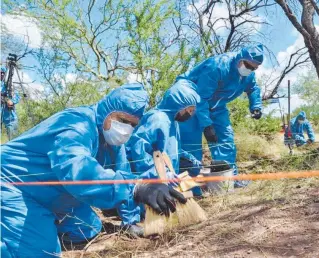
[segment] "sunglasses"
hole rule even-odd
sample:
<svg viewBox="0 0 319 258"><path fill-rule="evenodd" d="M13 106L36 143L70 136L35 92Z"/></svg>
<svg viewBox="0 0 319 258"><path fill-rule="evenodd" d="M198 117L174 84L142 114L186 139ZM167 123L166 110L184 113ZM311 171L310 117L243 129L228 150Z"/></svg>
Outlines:
<svg viewBox="0 0 319 258"><path fill-rule="evenodd" d="M249 62L245 61L243 61L244 64L246 68L253 71L257 69L258 67L257 65L256 67L251 65Z"/></svg>

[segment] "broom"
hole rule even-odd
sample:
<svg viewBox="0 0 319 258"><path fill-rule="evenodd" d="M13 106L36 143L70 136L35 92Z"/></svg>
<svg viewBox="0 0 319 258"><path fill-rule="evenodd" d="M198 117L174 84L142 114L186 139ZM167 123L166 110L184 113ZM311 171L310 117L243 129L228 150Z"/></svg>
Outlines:
<svg viewBox="0 0 319 258"><path fill-rule="evenodd" d="M193 193L189 190L197 186L201 186L201 184L192 180L187 171L177 176L178 178L186 181L181 181L179 187L175 189L183 193L185 198L189 198L185 205L177 202L176 209L177 216L178 218L178 222L180 226L186 226L196 224L207 220L207 216L206 213L193 198ZM171 171L175 173L173 166L169 157L165 152L162 155L165 163L169 169Z"/></svg>
<svg viewBox="0 0 319 258"><path fill-rule="evenodd" d="M202 185L191 180L181 182L180 186L175 189L182 192L185 198L189 198L185 205L177 202L176 207L176 213L170 213L169 217L162 216L153 211L150 207L146 206L146 213L144 225L144 235L147 236L157 234L163 234L163 233L171 230L175 227L182 226L186 226L196 224L206 220L207 218L205 211L201 208L193 198L192 192L187 190L190 190L192 187ZM153 154L154 163L160 179L166 180L167 178L165 168L165 164L169 170L175 174L175 172L170 159L165 152L163 154L159 151L155 151ZM187 172L185 172L177 177L184 179L191 179Z"/></svg>
<svg viewBox="0 0 319 258"><path fill-rule="evenodd" d="M144 236L148 236L156 234L162 234L165 232L170 231L173 226L174 225L178 223L177 217L173 218L173 216L165 217L167 216L160 215L155 212L149 206L145 205L145 210L144 231ZM154 151L153 156L155 167L161 179L167 179L165 170L165 166L160 152L155 152Z"/></svg>

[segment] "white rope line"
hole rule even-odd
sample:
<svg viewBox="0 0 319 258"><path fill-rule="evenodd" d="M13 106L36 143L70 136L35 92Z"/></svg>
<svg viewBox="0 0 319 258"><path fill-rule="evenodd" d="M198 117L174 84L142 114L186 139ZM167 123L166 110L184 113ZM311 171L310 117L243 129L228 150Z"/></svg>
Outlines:
<svg viewBox="0 0 319 258"><path fill-rule="evenodd" d="M44 175L55 174L55 172L46 172L42 173L38 173L23 175L5 176L6 177L1 176L0 178L12 178L16 177L17 178L33 176ZM245 161L231 163L227 162L229 165L242 164L254 162L270 160L273 160L273 158L263 158L261 159L257 159ZM307 153L309 154L304 154L289 156L291 155L282 157L282 159L290 159L293 157L307 157L318 155L317 153ZM182 169L186 169L199 168L196 166L190 166L192 167L186 167ZM221 166L219 165L209 165L212 166ZM128 163L132 163L130 162L125 162Z"/></svg>

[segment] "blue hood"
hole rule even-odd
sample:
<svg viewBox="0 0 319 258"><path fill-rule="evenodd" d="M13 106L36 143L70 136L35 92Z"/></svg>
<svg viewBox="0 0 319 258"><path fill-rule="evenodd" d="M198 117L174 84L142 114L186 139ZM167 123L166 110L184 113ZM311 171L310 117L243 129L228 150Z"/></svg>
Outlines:
<svg viewBox="0 0 319 258"><path fill-rule="evenodd" d="M142 84L136 83L130 84L125 84L117 88L110 92L107 96L97 103L96 112L96 121L98 129L101 133L103 131L102 128L105 118L113 112L124 112L137 117L141 118L147 105L148 105L149 97Z"/></svg>
<svg viewBox="0 0 319 258"><path fill-rule="evenodd" d="M171 88L166 91L162 99L156 107L155 109L163 111L167 113L169 113L175 116L179 111L186 108L190 106L196 106L200 101L200 97L197 93L194 85L190 86L189 84L185 83L181 83L177 84L174 84Z"/></svg>
<svg viewBox="0 0 319 258"><path fill-rule="evenodd" d="M236 58L236 63L240 61L241 60L246 60L254 63L258 65L262 64L263 60L263 55L264 57L263 50L263 45L259 44L254 46L248 47L243 48L237 55Z"/></svg>
<svg viewBox="0 0 319 258"><path fill-rule="evenodd" d="M297 115L297 119L295 120L303 119L301 120L306 120L306 113L303 111L302 111Z"/></svg>

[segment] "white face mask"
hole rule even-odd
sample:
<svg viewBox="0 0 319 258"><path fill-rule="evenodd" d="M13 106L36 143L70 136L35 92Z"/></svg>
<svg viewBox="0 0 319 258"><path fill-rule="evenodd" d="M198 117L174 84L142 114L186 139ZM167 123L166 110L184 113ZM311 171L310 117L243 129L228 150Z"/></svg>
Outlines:
<svg viewBox="0 0 319 258"><path fill-rule="evenodd" d="M131 125L123 123L120 122L115 120L111 120L111 126L109 130L103 130L103 135L105 139L106 142L111 145L115 145L118 146L123 144L127 142L131 136L132 133L134 129Z"/></svg>
<svg viewBox="0 0 319 258"><path fill-rule="evenodd" d="M305 121L303 120L298 120L299 124L304 124Z"/></svg>
<svg viewBox="0 0 319 258"><path fill-rule="evenodd" d="M252 72L253 71L247 68L246 67L243 63L242 63L240 67L238 69L240 75L245 77L250 75Z"/></svg>

